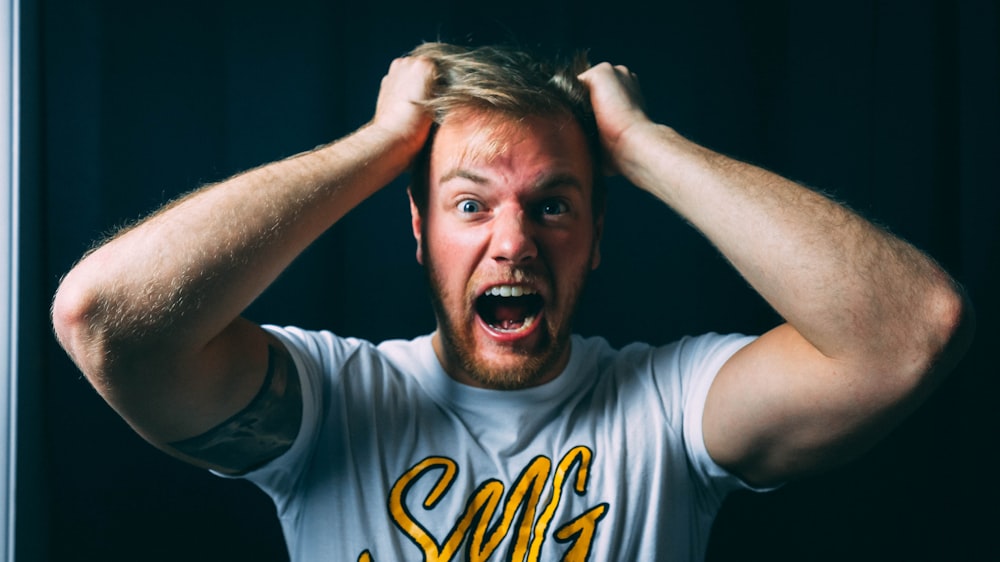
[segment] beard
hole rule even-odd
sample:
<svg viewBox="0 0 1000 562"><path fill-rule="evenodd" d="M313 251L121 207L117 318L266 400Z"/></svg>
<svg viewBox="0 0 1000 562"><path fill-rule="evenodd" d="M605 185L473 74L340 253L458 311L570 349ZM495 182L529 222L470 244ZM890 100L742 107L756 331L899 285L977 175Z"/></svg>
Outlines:
<svg viewBox="0 0 1000 562"><path fill-rule="evenodd" d="M535 386L555 368L568 350L572 328L572 323L589 270L582 271L577 277L578 281L567 290L561 319L547 313L541 317L542 323L538 328L540 335L536 344L530 347L514 345L510 352L517 359L502 365L491 364L476 355L477 342L473 333L478 314L470 301L475 301L475 295L461 295L462 309L450 310L446 304L448 300L438 276L434 261L425 245L423 253L431 300L437 320L438 332L447 364L461 369L469 378L486 388L498 390L514 390ZM510 271L511 277L531 275L515 268ZM562 295L553 294L557 303ZM542 305L546 311L559 312L546 307Z"/></svg>

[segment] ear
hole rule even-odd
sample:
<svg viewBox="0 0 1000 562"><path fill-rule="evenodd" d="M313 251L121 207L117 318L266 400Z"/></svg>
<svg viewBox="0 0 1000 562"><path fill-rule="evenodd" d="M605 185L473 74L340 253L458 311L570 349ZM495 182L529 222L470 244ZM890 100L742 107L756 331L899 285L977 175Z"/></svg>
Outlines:
<svg viewBox="0 0 1000 562"><path fill-rule="evenodd" d="M410 201L411 223L414 237L416 241L416 258L419 264L423 265L422 246L422 221L419 210L413 199L412 191L410 187L407 187L407 193Z"/></svg>
<svg viewBox="0 0 1000 562"><path fill-rule="evenodd" d="M594 235L591 260L591 269L596 270L600 263L601 259L600 248L600 244L603 232L604 220L604 215L603 212L594 220Z"/></svg>

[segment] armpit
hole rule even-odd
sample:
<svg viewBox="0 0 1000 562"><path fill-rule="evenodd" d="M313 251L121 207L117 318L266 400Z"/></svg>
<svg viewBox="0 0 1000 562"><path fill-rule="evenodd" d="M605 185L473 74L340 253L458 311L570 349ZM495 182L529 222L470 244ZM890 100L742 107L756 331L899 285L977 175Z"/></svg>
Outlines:
<svg viewBox="0 0 1000 562"><path fill-rule="evenodd" d="M222 423L202 434L191 438L168 444L183 454L238 474L250 471L281 455L290 448L298 433L302 414L302 399L299 377L291 357L283 348L270 344L268 348L268 370L260 390L247 407Z"/></svg>

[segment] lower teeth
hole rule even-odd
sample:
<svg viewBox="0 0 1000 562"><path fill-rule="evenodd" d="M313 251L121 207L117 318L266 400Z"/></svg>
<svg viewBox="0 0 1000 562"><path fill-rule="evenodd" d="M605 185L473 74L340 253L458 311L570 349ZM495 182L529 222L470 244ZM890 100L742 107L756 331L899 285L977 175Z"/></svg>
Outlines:
<svg viewBox="0 0 1000 562"><path fill-rule="evenodd" d="M508 333L522 331L528 328L532 325L535 318L534 316L528 316L519 322L513 321L503 321L501 325L491 324L491 327L498 331Z"/></svg>

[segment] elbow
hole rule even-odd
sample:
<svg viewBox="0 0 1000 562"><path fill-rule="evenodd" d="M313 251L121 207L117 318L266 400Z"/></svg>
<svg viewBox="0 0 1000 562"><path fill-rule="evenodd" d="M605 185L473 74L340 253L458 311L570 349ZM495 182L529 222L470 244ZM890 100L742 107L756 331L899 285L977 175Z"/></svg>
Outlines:
<svg viewBox="0 0 1000 562"><path fill-rule="evenodd" d="M949 362L949 366L953 366L965 353L971 345L975 331L976 321L974 308L965 290L957 284L951 284L943 305L939 307L938 321L940 343L938 355Z"/></svg>
<svg viewBox="0 0 1000 562"><path fill-rule="evenodd" d="M103 350L107 340L105 331L99 320L99 302L94 292L77 280L72 271L61 283L53 299L51 310L51 320L54 333L58 342L84 374L93 382L103 370L107 354Z"/></svg>
<svg viewBox="0 0 1000 562"><path fill-rule="evenodd" d="M925 305L925 336L914 341L923 342L922 349L917 350L922 377L932 383L937 383L953 369L971 345L975 330L975 315L973 306L966 292L959 286L950 280L932 292Z"/></svg>
<svg viewBox="0 0 1000 562"><path fill-rule="evenodd" d="M53 299L50 312L52 326L57 340L64 349L72 356L74 347L86 330L88 316L86 302L80 290L67 280L62 280Z"/></svg>

